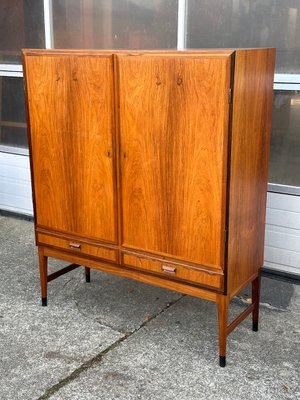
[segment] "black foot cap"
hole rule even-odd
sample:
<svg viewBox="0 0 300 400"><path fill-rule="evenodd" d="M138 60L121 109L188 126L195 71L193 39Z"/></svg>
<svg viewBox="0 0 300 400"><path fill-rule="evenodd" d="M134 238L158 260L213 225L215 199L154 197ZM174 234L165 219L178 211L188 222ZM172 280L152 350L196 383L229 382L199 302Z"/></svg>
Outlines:
<svg viewBox="0 0 300 400"><path fill-rule="evenodd" d="M42 298L42 306L47 306L47 298Z"/></svg>
<svg viewBox="0 0 300 400"><path fill-rule="evenodd" d="M252 330L256 332L258 331L258 322L253 322L252 326Z"/></svg>
<svg viewBox="0 0 300 400"><path fill-rule="evenodd" d="M86 275L86 283L90 283L90 275Z"/></svg>
<svg viewBox="0 0 300 400"><path fill-rule="evenodd" d="M225 367L226 365L226 356L219 356L219 363L220 367Z"/></svg>

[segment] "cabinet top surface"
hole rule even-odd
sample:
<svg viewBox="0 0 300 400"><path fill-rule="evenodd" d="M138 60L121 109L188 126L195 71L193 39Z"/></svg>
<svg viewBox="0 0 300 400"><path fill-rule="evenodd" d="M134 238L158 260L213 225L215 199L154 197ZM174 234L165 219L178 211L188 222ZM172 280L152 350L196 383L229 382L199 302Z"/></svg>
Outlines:
<svg viewBox="0 0 300 400"><path fill-rule="evenodd" d="M254 51L265 50L268 48L241 48L237 49L233 48L229 49L206 49L196 49L182 50L170 49L148 50L128 50L107 50L73 49L21 49L22 54L26 56L35 55L72 55L80 55L111 56L112 54L116 54L128 56L151 55L173 55L171 56L180 55L191 55L220 56L229 56L237 51Z"/></svg>

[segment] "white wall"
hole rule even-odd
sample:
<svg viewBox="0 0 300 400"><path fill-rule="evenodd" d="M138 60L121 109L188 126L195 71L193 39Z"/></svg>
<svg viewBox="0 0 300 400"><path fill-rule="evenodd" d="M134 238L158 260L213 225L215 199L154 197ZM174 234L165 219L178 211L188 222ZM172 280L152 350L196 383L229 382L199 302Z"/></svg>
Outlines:
<svg viewBox="0 0 300 400"><path fill-rule="evenodd" d="M300 196L296 196L284 194L272 193L268 193L267 202L266 228L265 243L265 266L280 271L298 274L300 275Z"/></svg>
<svg viewBox="0 0 300 400"><path fill-rule="evenodd" d="M0 209L7 210L29 215L33 215L33 211L31 189L31 187L29 157L25 155L18 155L0 152Z"/></svg>

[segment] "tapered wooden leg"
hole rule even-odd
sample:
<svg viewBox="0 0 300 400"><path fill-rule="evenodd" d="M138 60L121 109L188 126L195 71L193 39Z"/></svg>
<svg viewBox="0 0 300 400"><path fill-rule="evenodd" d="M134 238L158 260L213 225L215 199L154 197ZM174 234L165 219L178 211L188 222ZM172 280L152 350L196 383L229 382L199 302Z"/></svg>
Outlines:
<svg viewBox="0 0 300 400"><path fill-rule="evenodd" d="M254 308L252 314L252 330L254 331L258 331L259 310L260 292L260 273L259 275L252 283L252 303L254 304Z"/></svg>
<svg viewBox="0 0 300 400"><path fill-rule="evenodd" d="M89 283L90 281L90 269L89 267L85 267L85 272L86 282Z"/></svg>
<svg viewBox="0 0 300 400"><path fill-rule="evenodd" d="M48 257L44 256L44 253L43 248L40 247L38 248L39 260L40 280L41 290L42 306L47 306L47 283L48 263Z"/></svg>
<svg viewBox="0 0 300 400"><path fill-rule="evenodd" d="M228 312L228 308L229 304L228 297L226 296L220 295L218 301L218 312L219 334L219 363L221 367L225 367L226 365L226 344L227 334Z"/></svg>

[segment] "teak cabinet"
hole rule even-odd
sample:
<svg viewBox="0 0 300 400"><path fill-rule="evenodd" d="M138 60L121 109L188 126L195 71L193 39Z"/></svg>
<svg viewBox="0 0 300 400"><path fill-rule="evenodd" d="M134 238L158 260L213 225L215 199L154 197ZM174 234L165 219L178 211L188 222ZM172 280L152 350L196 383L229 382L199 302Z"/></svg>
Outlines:
<svg viewBox="0 0 300 400"><path fill-rule="evenodd" d="M238 49L233 50L173 51L113 51L23 50L24 71L27 102L30 151L35 217L36 241L39 253L42 299L42 304L47 305L47 282L80 265L85 266L86 280L90 280L90 267L213 301L218 304L220 365L225 366L226 337L248 314L253 314L253 330L258 330L259 274L263 261L265 212L275 49ZM252 304L228 326L228 307L230 299L251 281L253 290ZM68 261L71 265L51 275L46 272L48 256Z"/></svg>

